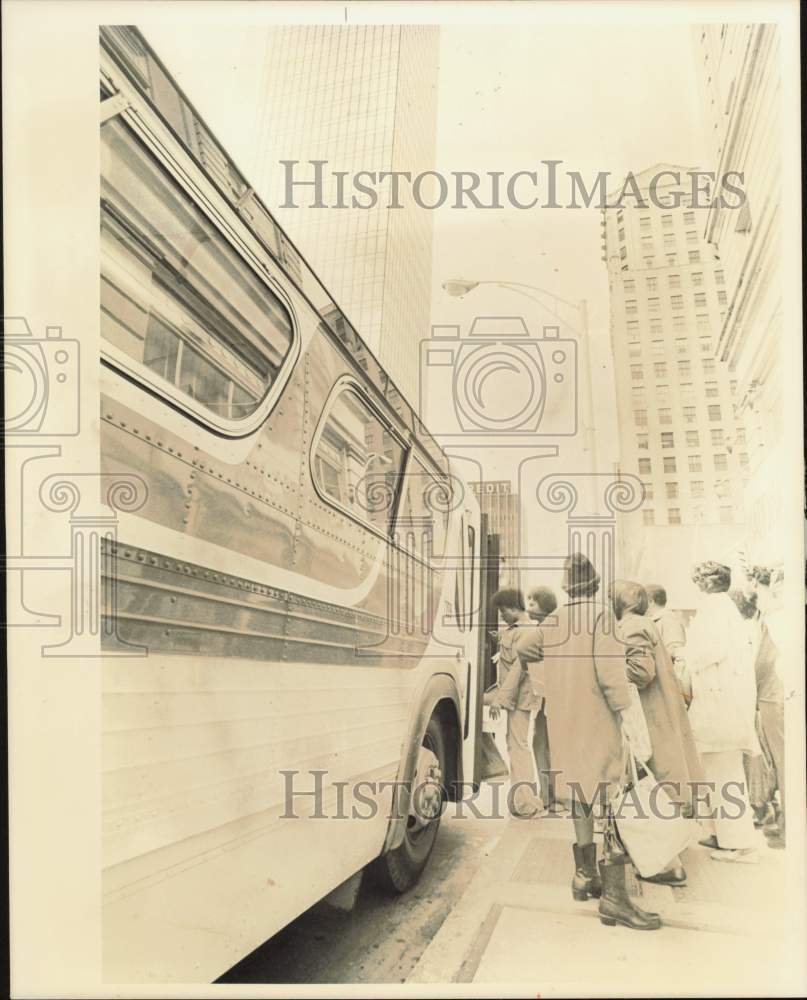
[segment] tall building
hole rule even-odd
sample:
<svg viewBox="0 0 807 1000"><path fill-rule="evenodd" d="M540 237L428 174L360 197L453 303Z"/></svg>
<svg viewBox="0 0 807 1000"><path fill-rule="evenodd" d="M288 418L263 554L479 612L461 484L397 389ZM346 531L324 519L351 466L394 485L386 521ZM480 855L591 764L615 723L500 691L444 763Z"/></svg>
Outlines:
<svg viewBox="0 0 807 1000"><path fill-rule="evenodd" d="M518 493L513 491L512 483L508 480L470 482L470 485L483 513L488 515L488 533L499 535L499 553L502 564L502 569L507 575L507 569L523 554L520 550L520 509ZM512 571L517 577L517 569Z"/></svg>
<svg viewBox="0 0 807 1000"><path fill-rule="evenodd" d="M418 403L418 343L430 330L432 213L416 205L402 181L401 208L389 208L390 181L373 185L379 193L378 203L372 208L352 208L353 176L359 172L408 171L413 176L434 169L436 125L439 28L419 25L373 25L351 26L300 25L269 29L266 60L265 95L259 126L258 190L265 195L272 210L370 348L412 404ZM311 161L323 160L323 204L345 203L349 207L311 207L313 188L296 188L293 200L301 207L284 209L287 173L280 160L297 160L293 180L310 181L316 177ZM346 172L348 177L338 180L337 172ZM338 185L343 184L344 196L340 199Z"/></svg>
<svg viewBox="0 0 807 1000"><path fill-rule="evenodd" d="M618 410L620 471L638 476L645 485L645 499L639 510L620 519L619 572L648 581L655 579L684 594L691 561L724 555L740 535L742 519L741 488L747 457L742 426L734 411L735 376L715 352L727 305L726 277L721 261L703 235L704 210L691 208L687 167L659 164L636 176L645 207L626 197L624 208L603 210L603 254L609 277L611 333ZM649 191L650 180L668 171L681 179L664 175L652 200ZM671 205L678 201L678 207L660 208L655 202ZM607 199L613 205L619 196L616 192Z"/></svg>
<svg viewBox="0 0 807 1000"><path fill-rule="evenodd" d="M784 438L781 346L783 337L781 265L782 249L780 205L781 200L780 49L779 28L773 24L713 24L693 27L693 41L711 157L709 168L721 177L731 170L742 174L746 201L738 208L715 204L703 218L704 237L718 249L725 272L727 302L721 327L716 332L716 356L736 370L738 408L748 432L749 480L745 496L748 556L754 561L769 562L784 557L780 531L782 491L771 488L784 459L780 446Z"/></svg>

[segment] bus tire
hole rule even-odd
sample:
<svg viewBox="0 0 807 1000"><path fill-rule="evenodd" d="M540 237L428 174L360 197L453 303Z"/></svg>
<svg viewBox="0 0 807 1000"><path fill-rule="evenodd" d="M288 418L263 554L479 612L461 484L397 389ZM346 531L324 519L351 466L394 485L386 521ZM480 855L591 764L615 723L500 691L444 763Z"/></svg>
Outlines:
<svg viewBox="0 0 807 1000"><path fill-rule="evenodd" d="M442 785L446 771L446 741L439 716L435 714L430 718L421 744L438 759L441 786L439 810L436 817L425 825L419 827L409 816L402 843L396 848L381 856L374 863L374 874L379 884L388 891L400 894L406 892L417 883L429 860L439 829L440 819L446 800L445 790Z"/></svg>

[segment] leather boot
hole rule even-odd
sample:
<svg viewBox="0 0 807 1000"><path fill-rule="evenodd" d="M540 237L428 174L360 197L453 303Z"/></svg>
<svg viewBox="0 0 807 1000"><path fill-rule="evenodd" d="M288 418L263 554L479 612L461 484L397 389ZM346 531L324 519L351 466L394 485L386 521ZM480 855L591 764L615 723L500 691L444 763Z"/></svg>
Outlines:
<svg viewBox="0 0 807 1000"><path fill-rule="evenodd" d="M625 882L625 865L620 863L600 862L599 867L602 883L602 897L599 904L600 921L605 925L612 926L618 923L633 929L642 930L652 930L661 928L661 920L658 914L648 912L637 906L628 895Z"/></svg>
<svg viewBox="0 0 807 1000"><path fill-rule="evenodd" d="M577 901L584 901L591 897L600 898L602 894L602 887L597 868L596 853L596 843L591 843L583 846L573 843L573 849L575 864L575 871L572 883L572 896Z"/></svg>

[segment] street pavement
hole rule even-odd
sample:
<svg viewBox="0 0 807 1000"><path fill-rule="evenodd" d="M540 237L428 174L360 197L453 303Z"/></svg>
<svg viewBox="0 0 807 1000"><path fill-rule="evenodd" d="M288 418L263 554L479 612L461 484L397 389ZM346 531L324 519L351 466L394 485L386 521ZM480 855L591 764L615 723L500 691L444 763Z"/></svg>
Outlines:
<svg viewBox="0 0 807 1000"><path fill-rule="evenodd" d="M544 817L532 820L510 820L492 856L485 861L406 981L410 983L505 983L525 988L531 996L586 994L625 996L670 995L752 995L755 986L768 992L784 987L787 915L780 902L785 896L786 852L770 850L760 832L760 862L755 865L721 863L711 859L709 850L696 845L682 853L689 880L680 889L640 882L629 875L629 891L640 906L660 913L664 926L658 931L640 932L599 923L596 900L576 903L571 895L573 829L570 820L560 817Z"/></svg>
<svg viewBox="0 0 807 1000"><path fill-rule="evenodd" d="M494 851L478 868L472 880L407 979L407 984L506 984L527 996L588 995L617 996L679 995L710 996L800 995L806 979L803 928L791 926L787 900L802 891L803 858L795 859L791 850L770 849L762 832L757 830L759 860L755 865L714 861L710 850L697 844L697 825L695 842L681 855L687 872L687 884L676 888L638 881L628 867L628 890L639 906L661 914L663 928L645 933L600 923L596 900L576 903L571 896L573 825L565 816L546 815L531 820L509 819ZM501 723L495 727L497 744L506 754ZM490 786L483 785L481 799L490 794Z"/></svg>
<svg viewBox="0 0 807 1000"><path fill-rule="evenodd" d="M659 912L665 925L658 931L640 932L600 924L596 901L574 902L571 895L573 825L568 818L554 815L523 821L501 816L508 782L485 783L473 803L451 804L444 815L432 858L417 887L401 897L389 896L366 879L353 912L346 914L319 903L218 980L229 983L405 983L411 986L472 984L485 995L714 996L801 995L805 980L803 931L790 926L785 898L803 891L803 859L769 848L762 833L758 833L760 860L755 866L712 861L709 850L695 845L682 854L688 877L686 887L670 888L628 879L629 890L642 907ZM503 721L495 727L497 743L505 756Z"/></svg>
<svg viewBox="0 0 807 1000"><path fill-rule="evenodd" d="M794 886L791 852L771 849L761 831L757 831L759 859L756 864L725 863L711 859L711 851L695 843L681 854L687 873L687 884L676 888L641 882L628 867L628 890L639 906L660 913L664 926L658 931L641 932L600 924L596 901L574 902L571 894L573 825L566 816L546 815L530 820L508 819L495 850L478 868L472 880L407 979L407 984L507 984L535 997L572 994L613 996L686 995L716 996L797 995L805 979L803 941L789 922L786 901ZM501 725L496 727L496 742L506 757ZM483 784L480 802L490 798L491 786ZM794 964L794 948L802 960Z"/></svg>

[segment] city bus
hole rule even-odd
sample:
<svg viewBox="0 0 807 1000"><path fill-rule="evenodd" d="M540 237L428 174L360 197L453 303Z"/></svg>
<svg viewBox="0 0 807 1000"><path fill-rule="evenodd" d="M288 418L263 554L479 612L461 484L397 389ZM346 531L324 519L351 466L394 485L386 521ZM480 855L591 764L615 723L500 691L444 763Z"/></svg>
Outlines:
<svg viewBox="0 0 807 1000"><path fill-rule="evenodd" d="M100 150L101 459L103 474L144 485L142 506L118 514L117 537L105 545L106 593L103 670L103 957L105 982L211 982L298 915L369 869L396 893L415 885L433 849L444 801L478 785L485 637L479 612L487 600L486 524L470 489L136 28L105 27L100 34ZM427 789L420 808L414 789Z"/></svg>

